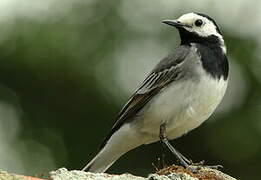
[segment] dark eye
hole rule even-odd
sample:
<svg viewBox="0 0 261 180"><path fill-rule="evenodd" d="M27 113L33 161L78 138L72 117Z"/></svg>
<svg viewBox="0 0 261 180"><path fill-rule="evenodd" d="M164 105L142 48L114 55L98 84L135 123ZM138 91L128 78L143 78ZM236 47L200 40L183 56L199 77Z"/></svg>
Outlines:
<svg viewBox="0 0 261 180"><path fill-rule="evenodd" d="M197 19L194 24L198 27L202 26L203 25L203 21L201 19Z"/></svg>

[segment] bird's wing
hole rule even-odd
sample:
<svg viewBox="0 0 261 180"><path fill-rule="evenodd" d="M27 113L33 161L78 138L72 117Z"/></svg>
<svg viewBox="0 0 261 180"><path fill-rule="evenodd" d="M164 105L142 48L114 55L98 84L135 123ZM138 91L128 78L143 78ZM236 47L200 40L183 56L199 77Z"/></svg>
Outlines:
<svg viewBox="0 0 261 180"><path fill-rule="evenodd" d="M160 62L152 71L142 83L122 109L118 115L117 121L114 124L110 132L104 141L101 147L103 147L115 131L117 131L124 123L132 120L137 114L156 94L170 83L182 77L182 65L185 61L190 49L190 46L180 46L172 53L166 57L162 60Z"/></svg>

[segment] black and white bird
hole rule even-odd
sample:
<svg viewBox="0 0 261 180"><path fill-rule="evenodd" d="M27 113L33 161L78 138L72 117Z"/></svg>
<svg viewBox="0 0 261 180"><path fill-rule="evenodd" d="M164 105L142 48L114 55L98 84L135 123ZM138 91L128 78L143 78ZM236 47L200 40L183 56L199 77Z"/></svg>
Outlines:
<svg viewBox="0 0 261 180"><path fill-rule="evenodd" d="M137 89L123 108L119 114L117 119L108 135L105 139L98 154L82 169L93 172L104 172L119 158L127 152L143 144L147 144L161 140L173 153L184 167L188 167L190 162L167 141L180 137L198 126L210 117L221 101L225 93L227 87L229 66L226 54L226 47L220 29L214 20L207 15L199 13L187 13L175 20L164 20L163 23L176 27L179 32L181 40L181 44L170 54L161 60Z"/></svg>

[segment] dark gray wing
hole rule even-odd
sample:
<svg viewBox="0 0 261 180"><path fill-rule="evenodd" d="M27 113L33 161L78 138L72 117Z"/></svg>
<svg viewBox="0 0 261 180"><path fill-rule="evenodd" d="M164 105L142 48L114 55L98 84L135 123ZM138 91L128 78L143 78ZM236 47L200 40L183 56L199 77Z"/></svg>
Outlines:
<svg viewBox="0 0 261 180"><path fill-rule="evenodd" d="M132 120L135 116L156 94L170 83L176 80L181 74L181 70L180 66L185 60L190 50L190 46L180 46L172 53L166 57L162 60L160 62L152 71L142 83L122 109L118 115L117 121L114 124L110 132L106 138L101 146L101 148L103 147L115 131L116 131L126 122Z"/></svg>

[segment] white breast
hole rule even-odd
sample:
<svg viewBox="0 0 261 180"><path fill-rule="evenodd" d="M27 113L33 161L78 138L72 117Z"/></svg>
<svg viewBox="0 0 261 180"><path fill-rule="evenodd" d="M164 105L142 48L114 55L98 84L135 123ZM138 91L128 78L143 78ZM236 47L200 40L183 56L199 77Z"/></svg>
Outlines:
<svg viewBox="0 0 261 180"><path fill-rule="evenodd" d="M197 127L209 117L214 111L223 98L227 86L227 82L221 76L220 80L214 78L204 72L204 75L201 76L198 81L188 80L172 85L163 90L161 93L150 102L143 112L144 113L139 121L140 130L144 133L150 134L151 142L158 140L159 128L161 123L166 122L167 124L167 135L169 139L173 139L178 137Z"/></svg>
<svg viewBox="0 0 261 180"><path fill-rule="evenodd" d="M193 91L190 96L184 98L185 107L180 118L179 116L179 120L173 117L173 119L167 123L169 123L169 127L168 136L173 139L182 135L199 126L203 122L209 118L209 117L214 111L220 103L225 93L227 85L227 81L222 78L219 80L214 80L209 76L205 76L195 87Z"/></svg>

